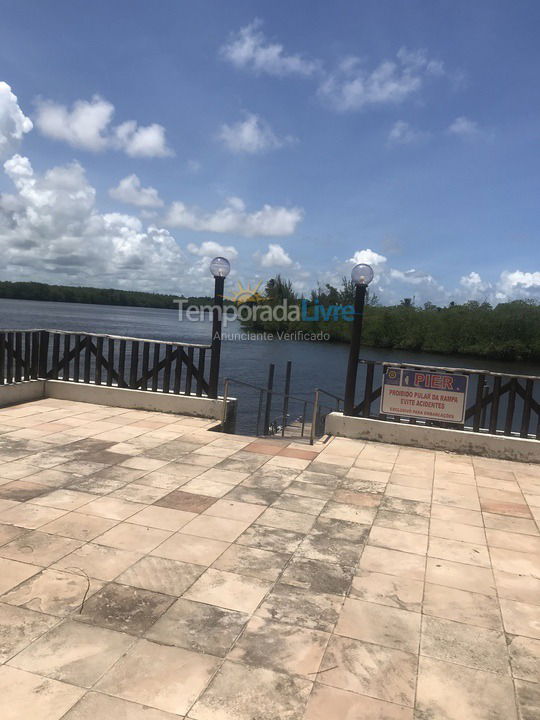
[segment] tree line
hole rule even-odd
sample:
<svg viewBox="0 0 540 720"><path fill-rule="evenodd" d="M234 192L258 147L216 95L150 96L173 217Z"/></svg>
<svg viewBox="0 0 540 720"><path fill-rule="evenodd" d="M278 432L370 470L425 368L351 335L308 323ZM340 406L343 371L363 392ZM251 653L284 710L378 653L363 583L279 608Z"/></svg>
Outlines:
<svg viewBox="0 0 540 720"><path fill-rule="evenodd" d="M471 301L461 304L451 303L443 308L429 302L418 308L408 297L395 306L382 306L375 295L368 296L363 325L362 344L372 347L449 354L463 354L502 360L525 360L540 361L540 304L533 300L517 300L493 306L486 302ZM283 331L326 332L333 341L349 342L352 323L342 319L328 321L260 322L244 323L251 330L272 332ZM341 289L328 284L312 292L308 304L308 314L314 314L316 305L353 305L355 289L352 282L344 278ZM279 304L286 299L288 303L300 303L302 299L296 295L290 282L279 276L267 283L265 293L270 303Z"/></svg>

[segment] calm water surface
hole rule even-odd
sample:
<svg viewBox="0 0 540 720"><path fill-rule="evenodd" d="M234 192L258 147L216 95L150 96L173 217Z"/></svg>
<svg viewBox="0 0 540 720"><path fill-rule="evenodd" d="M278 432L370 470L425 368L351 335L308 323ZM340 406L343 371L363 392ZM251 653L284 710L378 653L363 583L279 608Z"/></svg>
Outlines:
<svg viewBox="0 0 540 720"><path fill-rule="evenodd" d="M177 311L173 310L0 299L0 326L4 329L55 329L79 332L102 333L161 340L181 341L195 343L210 343L211 325L209 321L195 322L179 321ZM221 378L231 377L265 387L270 362L276 364L274 388L282 391L286 361L292 360L292 393L302 398L313 399L313 388L320 387L341 396L343 392L348 346L340 344L283 341L243 340L227 341L223 342ZM366 359L382 361L396 361L457 367L480 368L502 372L530 374L538 374L540 369L537 364L520 362L514 363L492 361L464 356L454 356L365 348L360 354ZM255 429L254 420L259 397L252 391L233 385L232 390L239 399L239 427L250 433ZM296 416L302 412L301 403L292 403L289 414ZM230 334L242 332L238 324L232 322L225 331ZM272 416L278 418L281 399L275 398Z"/></svg>

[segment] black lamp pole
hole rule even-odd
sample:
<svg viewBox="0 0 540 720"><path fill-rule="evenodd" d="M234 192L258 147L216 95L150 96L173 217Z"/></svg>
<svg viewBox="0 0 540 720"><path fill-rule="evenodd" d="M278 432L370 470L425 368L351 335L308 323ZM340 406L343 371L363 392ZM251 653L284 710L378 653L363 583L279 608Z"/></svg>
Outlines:
<svg viewBox="0 0 540 720"><path fill-rule="evenodd" d="M211 358L209 382L209 392L208 394L210 398L217 398L218 394L218 388L220 361L222 334L222 323L223 303L224 287L225 277L215 276L215 283L213 309L212 338L211 347Z"/></svg>
<svg viewBox="0 0 540 720"><path fill-rule="evenodd" d="M354 305L354 318L352 330L348 362L344 398L344 415L353 415L354 409L356 384L363 318L367 285L359 282L356 286Z"/></svg>

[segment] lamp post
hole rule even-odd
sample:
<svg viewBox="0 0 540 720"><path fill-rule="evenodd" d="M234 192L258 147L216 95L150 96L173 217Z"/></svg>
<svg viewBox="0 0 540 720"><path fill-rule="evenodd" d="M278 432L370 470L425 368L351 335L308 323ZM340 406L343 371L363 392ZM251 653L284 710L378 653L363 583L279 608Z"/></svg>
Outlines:
<svg viewBox="0 0 540 720"><path fill-rule="evenodd" d="M358 364L364 308L367 289L374 276L373 269L368 264L358 264L351 270L351 278L355 286L354 315L349 354L345 388L344 399L344 415L352 415L354 411L355 395Z"/></svg>
<svg viewBox="0 0 540 720"><path fill-rule="evenodd" d="M226 258L220 257L215 257L210 264L210 270L215 280L212 326L211 358L208 395L212 398L217 398L218 394L218 388L222 331L223 296L224 292L224 282L230 271L230 263Z"/></svg>

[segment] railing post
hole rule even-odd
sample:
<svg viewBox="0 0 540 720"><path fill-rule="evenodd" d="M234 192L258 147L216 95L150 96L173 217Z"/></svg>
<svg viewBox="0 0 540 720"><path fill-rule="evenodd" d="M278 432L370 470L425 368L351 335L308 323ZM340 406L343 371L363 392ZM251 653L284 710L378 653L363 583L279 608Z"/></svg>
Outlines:
<svg viewBox="0 0 540 720"><path fill-rule="evenodd" d="M222 334L223 297L225 277L215 276L215 284L213 312L211 351L211 357L208 395L212 398L217 398L218 394L218 388Z"/></svg>
<svg viewBox="0 0 540 720"><path fill-rule="evenodd" d="M291 382L292 362L288 360L286 368L286 373L284 393L282 416L282 430L281 434L283 438L284 437L287 420L288 407L289 401L290 386Z"/></svg>
<svg viewBox="0 0 540 720"><path fill-rule="evenodd" d="M48 352L49 336L49 332L45 330L40 330L39 349L39 359L38 378L46 378L47 374Z"/></svg>
<svg viewBox="0 0 540 720"><path fill-rule="evenodd" d="M266 401L264 421L263 430L263 435L269 435L269 430L271 409L273 385L274 373L275 368L274 364L270 364L269 368L269 372L267 386Z"/></svg>
<svg viewBox="0 0 540 720"><path fill-rule="evenodd" d="M344 415L352 415L354 410L355 402L355 395L359 356L362 327L367 285L363 284L357 284L356 287L354 307L354 320L352 330L344 396Z"/></svg>

